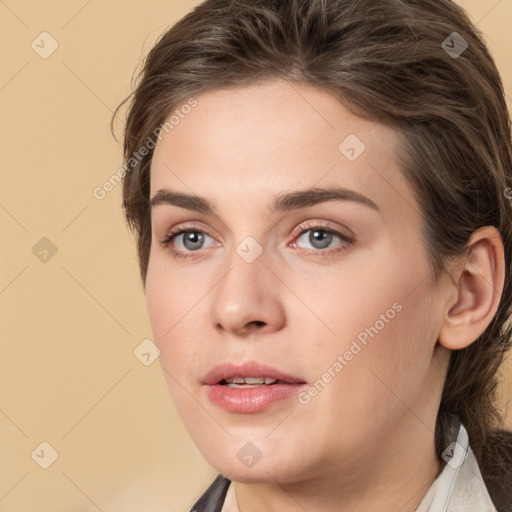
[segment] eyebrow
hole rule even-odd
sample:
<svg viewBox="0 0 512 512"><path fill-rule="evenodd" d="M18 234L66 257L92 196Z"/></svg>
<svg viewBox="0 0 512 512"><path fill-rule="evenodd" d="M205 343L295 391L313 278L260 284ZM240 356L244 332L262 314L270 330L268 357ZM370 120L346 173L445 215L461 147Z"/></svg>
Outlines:
<svg viewBox="0 0 512 512"><path fill-rule="evenodd" d="M279 194L268 207L271 213L284 212L309 207L321 203L334 200L341 201L352 201L368 207L380 213L380 208L369 198L355 191L341 187L334 186L326 188L316 188L305 190L299 190L284 194ZM150 204L152 208L158 205L165 204L176 206L203 214L213 213L213 208L209 201L202 197L173 191L164 188L158 190L151 199Z"/></svg>

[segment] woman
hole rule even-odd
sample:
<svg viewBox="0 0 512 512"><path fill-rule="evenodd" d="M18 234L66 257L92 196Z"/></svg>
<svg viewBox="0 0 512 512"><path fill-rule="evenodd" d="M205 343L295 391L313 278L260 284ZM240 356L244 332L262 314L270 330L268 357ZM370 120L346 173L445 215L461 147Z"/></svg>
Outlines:
<svg viewBox="0 0 512 512"><path fill-rule="evenodd" d="M289 511L512 511L512 434L500 429L501 418L495 403L496 373L510 344L512 209L506 193L512 182L512 148L509 117L499 74L480 35L462 10L449 0L256 0L206 0L162 36L147 57L130 106L124 138L125 171L123 195L126 218L137 235L139 260L153 332L170 392L194 442L219 475L191 510L224 512Z"/></svg>

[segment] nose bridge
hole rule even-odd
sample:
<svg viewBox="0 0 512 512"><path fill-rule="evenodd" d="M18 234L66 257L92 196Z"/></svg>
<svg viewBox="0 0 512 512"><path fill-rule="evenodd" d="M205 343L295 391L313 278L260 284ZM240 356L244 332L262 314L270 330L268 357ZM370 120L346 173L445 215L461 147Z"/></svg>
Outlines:
<svg viewBox="0 0 512 512"><path fill-rule="evenodd" d="M268 330L279 329L284 323L284 309L281 303L278 283L272 271L267 266L270 262L261 245L253 237L246 237L231 251L228 261L229 269L215 288L212 310L212 320L217 327L227 331L239 332L258 327Z"/></svg>

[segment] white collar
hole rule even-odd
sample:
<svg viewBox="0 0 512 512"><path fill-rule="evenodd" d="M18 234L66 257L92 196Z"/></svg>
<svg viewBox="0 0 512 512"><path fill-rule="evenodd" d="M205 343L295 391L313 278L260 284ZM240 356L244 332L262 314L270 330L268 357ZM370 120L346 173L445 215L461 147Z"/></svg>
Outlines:
<svg viewBox="0 0 512 512"><path fill-rule="evenodd" d="M443 458L447 463L425 495L415 512L497 512L482 477L477 461L469 444L468 433L461 423L456 441L452 442L443 453Z"/></svg>

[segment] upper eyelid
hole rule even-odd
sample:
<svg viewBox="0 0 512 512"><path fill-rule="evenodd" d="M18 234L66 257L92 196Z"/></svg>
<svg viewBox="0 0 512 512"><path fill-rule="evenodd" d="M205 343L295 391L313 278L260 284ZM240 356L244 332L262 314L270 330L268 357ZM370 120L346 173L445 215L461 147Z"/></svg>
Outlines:
<svg viewBox="0 0 512 512"><path fill-rule="evenodd" d="M347 226L337 223L337 224L343 227L332 227L333 221L329 221L324 219L324 220L305 221L297 226L292 232L293 236L295 236L307 231L317 228L324 230L338 233L343 236L350 237L352 238L356 236L355 232ZM343 231L346 230L351 234L344 234Z"/></svg>
<svg viewBox="0 0 512 512"><path fill-rule="evenodd" d="M293 236L312 229L319 228L328 231L334 231L338 232L345 229L353 235L356 235L351 229L344 225L342 229L326 224L333 221L318 220L316 221L305 221L296 227L292 232ZM177 234L182 232L193 231L203 232L209 236L211 236L208 229L197 225L185 223L185 225L179 225L166 231L166 236L172 233Z"/></svg>

